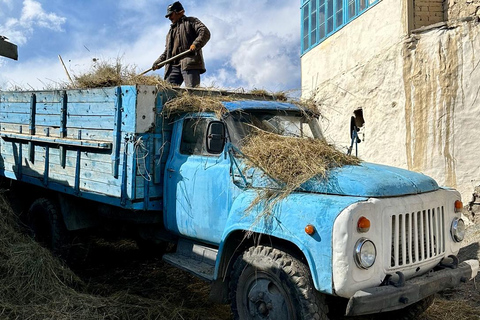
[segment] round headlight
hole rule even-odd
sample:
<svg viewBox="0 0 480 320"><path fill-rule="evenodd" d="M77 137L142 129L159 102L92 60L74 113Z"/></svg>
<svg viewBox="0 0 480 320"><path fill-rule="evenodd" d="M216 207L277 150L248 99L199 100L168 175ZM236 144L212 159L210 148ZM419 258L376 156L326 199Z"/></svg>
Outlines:
<svg viewBox="0 0 480 320"><path fill-rule="evenodd" d="M456 242L460 242L464 240L466 230L464 221L460 218L455 218L452 223L451 230L451 234L453 238Z"/></svg>
<svg viewBox="0 0 480 320"><path fill-rule="evenodd" d="M355 261L358 267L363 269L367 269L371 267L374 263L376 258L376 250L375 246L373 242L365 238L360 238L357 242L355 246Z"/></svg>

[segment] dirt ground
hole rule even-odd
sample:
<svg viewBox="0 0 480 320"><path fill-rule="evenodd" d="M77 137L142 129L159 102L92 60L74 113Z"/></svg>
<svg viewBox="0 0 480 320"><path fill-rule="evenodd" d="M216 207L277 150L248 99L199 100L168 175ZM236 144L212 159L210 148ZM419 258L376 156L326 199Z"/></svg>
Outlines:
<svg viewBox="0 0 480 320"><path fill-rule="evenodd" d="M172 318L183 319L200 319L223 320L231 319L230 306L214 304L208 300L209 285L185 272L171 266L162 261L160 255L154 256L138 249L134 241L91 237L82 244L82 254L69 262L70 267L88 284L88 291L93 294L101 296L109 296L126 293L168 304L172 314ZM445 291L437 295L434 303L420 319L425 320L480 319L480 288L478 284L480 276L476 276L476 281L470 281L457 288ZM480 237L480 220L469 227L464 245L459 254L460 261L480 257L479 241Z"/></svg>
<svg viewBox="0 0 480 320"><path fill-rule="evenodd" d="M422 320L450 320L454 319L463 320L476 320L480 319L480 272L476 278L454 289L445 290L437 295L433 304L420 319ZM463 246L458 255L460 261L464 261L470 259L480 259L480 216L476 216L472 224L468 226L466 237L463 243Z"/></svg>

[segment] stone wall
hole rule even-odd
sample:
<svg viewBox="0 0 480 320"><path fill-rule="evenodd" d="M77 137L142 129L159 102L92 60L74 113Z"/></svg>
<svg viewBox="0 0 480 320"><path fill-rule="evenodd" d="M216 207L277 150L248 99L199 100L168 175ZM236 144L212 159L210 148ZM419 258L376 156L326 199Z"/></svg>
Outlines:
<svg viewBox="0 0 480 320"><path fill-rule="evenodd" d="M426 26L445 21L446 18L444 13L445 11L444 0L414 0L414 7L413 5L414 13L414 29ZM466 0L459 0L464 1Z"/></svg>
<svg viewBox="0 0 480 320"><path fill-rule="evenodd" d="M448 1L448 11L447 15L449 20L453 20L460 19L467 17L474 16L480 17L480 0L445 0Z"/></svg>

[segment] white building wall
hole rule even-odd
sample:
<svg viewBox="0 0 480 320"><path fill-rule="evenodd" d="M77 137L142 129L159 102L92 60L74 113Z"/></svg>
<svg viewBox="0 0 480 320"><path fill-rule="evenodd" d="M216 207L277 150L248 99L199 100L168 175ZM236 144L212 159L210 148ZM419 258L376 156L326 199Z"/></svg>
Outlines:
<svg viewBox="0 0 480 320"><path fill-rule="evenodd" d="M350 143L349 129L352 112L359 108L363 109L365 125L360 132L359 156L362 160L397 166L424 173L436 179L440 184L456 188L461 192L465 202L470 201L474 187L480 185L480 148L476 148L476 141L480 136L480 127L477 123L480 115L480 65L478 56L480 51L480 25L476 20L427 30L407 38L406 1L384 0L321 44L302 57L302 74L303 98L309 98L314 93L324 116L321 122L325 135L329 141L346 150Z"/></svg>

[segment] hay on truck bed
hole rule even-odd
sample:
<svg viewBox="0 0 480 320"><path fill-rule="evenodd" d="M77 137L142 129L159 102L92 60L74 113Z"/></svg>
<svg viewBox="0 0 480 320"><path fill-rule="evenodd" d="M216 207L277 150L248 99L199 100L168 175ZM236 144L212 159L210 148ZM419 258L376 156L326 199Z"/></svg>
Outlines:
<svg viewBox="0 0 480 320"><path fill-rule="evenodd" d="M256 205L263 204L263 211L259 213L257 219L270 216L275 205L291 193L300 189L301 185L314 177L326 179L330 169L347 165L357 165L361 162L359 158L343 153L322 139L305 138L282 136L256 129L256 132L246 139L241 149L247 160L247 169L258 167L268 176L277 181L277 189L257 190L257 197L248 209L250 212Z"/></svg>
<svg viewBox="0 0 480 320"><path fill-rule="evenodd" d="M119 59L113 64L106 61L102 61L94 60L93 64L88 72L79 75L74 77L74 83L70 85L70 88L80 89L95 88L108 87L124 85L154 85L163 88L172 88L172 85L162 79L157 75L138 75L135 71L134 67L122 65Z"/></svg>

